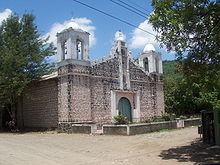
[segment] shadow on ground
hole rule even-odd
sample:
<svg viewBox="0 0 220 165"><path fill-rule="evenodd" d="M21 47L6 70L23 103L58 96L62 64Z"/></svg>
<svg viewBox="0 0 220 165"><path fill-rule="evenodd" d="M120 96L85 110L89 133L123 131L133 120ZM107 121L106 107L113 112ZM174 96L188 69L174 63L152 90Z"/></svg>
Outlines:
<svg viewBox="0 0 220 165"><path fill-rule="evenodd" d="M167 160L171 159L175 159L179 162L194 162L196 165L201 164L218 164L220 165L220 148L214 148L210 149L208 145L204 145L200 140L196 140L189 145L177 147L175 148L171 148L167 150L163 150L160 154L159 156L163 158L161 159Z"/></svg>

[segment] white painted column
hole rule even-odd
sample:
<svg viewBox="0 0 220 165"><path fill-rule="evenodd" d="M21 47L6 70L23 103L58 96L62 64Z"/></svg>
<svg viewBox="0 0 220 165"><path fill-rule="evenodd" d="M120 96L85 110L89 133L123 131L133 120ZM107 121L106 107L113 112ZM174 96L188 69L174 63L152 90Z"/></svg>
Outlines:
<svg viewBox="0 0 220 165"><path fill-rule="evenodd" d="M77 48L76 39L74 38L73 37L72 44L73 42L72 47L72 52L73 54L72 55L73 59L77 59Z"/></svg>
<svg viewBox="0 0 220 165"><path fill-rule="evenodd" d="M57 45L57 52L58 58L58 62L61 62L63 59L63 53L61 41L60 43L58 40Z"/></svg>
<svg viewBox="0 0 220 165"><path fill-rule="evenodd" d="M139 57L139 63L140 67L144 68L144 64L143 59L142 57Z"/></svg>
<svg viewBox="0 0 220 165"><path fill-rule="evenodd" d="M130 64L129 66L130 60L129 56L128 58L127 56L127 64L126 77L127 83L126 81L127 85L127 88L130 89L130 66L129 68Z"/></svg>
<svg viewBox="0 0 220 165"><path fill-rule="evenodd" d="M135 122L140 122L140 93L138 93L140 92L136 93L136 97L135 101L136 103L136 107L133 111L133 112L132 116L133 114L132 120Z"/></svg>
<svg viewBox="0 0 220 165"><path fill-rule="evenodd" d="M71 44L72 46L71 38L68 38L66 45L67 43L67 55L66 59L71 59L72 48Z"/></svg>
<svg viewBox="0 0 220 165"><path fill-rule="evenodd" d="M122 57L120 53L119 58L119 79L120 85L120 89L123 90L123 70L122 61Z"/></svg>
<svg viewBox="0 0 220 165"><path fill-rule="evenodd" d="M115 107L117 107L116 103L117 105L116 100L116 93L113 91L111 91L111 113L112 121L114 121L114 116L118 115L117 108Z"/></svg>
<svg viewBox="0 0 220 165"><path fill-rule="evenodd" d="M89 36L88 38L84 38L83 49L83 59L85 60L89 60Z"/></svg>
<svg viewBox="0 0 220 165"><path fill-rule="evenodd" d="M149 73L156 72L155 57L154 59L153 55L150 55L149 59L148 57L149 63Z"/></svg>
<svg viewBox="0 0 220 165"><path fill-rule="evenodd" d="M160 55L159 62L159 73L161 73L162 75L163 72L162 59Z"/></svg>

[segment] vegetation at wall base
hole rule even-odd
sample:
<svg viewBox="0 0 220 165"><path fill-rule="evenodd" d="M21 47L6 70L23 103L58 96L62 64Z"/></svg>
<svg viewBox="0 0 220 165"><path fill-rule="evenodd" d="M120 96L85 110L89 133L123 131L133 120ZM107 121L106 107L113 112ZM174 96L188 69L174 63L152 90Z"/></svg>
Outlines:
<svg viewBox="0 0 220 165"><path fill-rule="evenodd" d="M127 117L126 117L123 115L116 115L118 116L114 116L116 126L117 125L124 124L128 124L128 120Z"/></svg>

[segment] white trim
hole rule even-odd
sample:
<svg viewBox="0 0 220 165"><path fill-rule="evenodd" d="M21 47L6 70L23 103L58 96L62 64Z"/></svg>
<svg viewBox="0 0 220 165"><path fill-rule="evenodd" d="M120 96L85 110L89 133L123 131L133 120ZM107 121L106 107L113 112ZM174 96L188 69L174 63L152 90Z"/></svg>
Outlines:
<svg viewBox="0 0 220 165"><path fill-rule="evenodd" d="M112 123L114 120L114 116L118 115L119 113L118 106L117 108L120 99L123 97L127 98L130 102L131 106L131 110L132 120L134 122L139 122L140 120L140 92L125 91L117 90L112 90L111 93L111 111Z"/></svg>

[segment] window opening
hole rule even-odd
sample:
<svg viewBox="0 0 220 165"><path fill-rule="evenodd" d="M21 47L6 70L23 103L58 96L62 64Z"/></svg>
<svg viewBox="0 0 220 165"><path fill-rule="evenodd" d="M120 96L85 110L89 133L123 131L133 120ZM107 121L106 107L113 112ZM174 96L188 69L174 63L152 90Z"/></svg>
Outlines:
<svg viewBox="0 0 220 165"><path fill-rule="evenodd" d="M63 55L62 59L64 60L67 59L67 41L64 41L62 45Z"/></svg>
<svg viewBox="0 0 220 165"><path fill-rule="evenodd" d="M145 71L148 71L149 73L149 67L148 58L145 58L144 61L144 67Z"/></svg>
<svg viewBox="0 0 220 165"><path fill-rule="evenodd" d="M82 41L78 39L77 42L77 59L82 60L83 58L83 45Z"/></svg>
<svg viewBox="0 0 220 165"><path fill-rule="evenodd" d="M155 62L156 72L159 73L159 61L156 57L155 59Z"/></svg>

